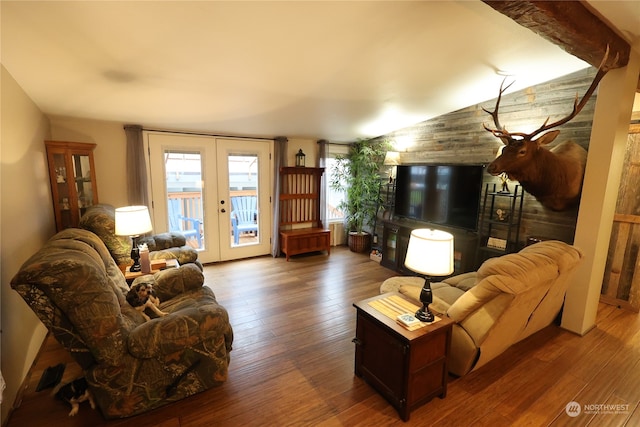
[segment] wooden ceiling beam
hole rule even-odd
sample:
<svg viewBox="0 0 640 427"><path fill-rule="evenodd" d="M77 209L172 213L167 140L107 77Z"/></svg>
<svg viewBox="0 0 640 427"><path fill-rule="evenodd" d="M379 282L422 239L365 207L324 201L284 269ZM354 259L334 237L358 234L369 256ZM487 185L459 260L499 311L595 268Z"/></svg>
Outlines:
<svg viewBox="0 0 640 427"><path fill-rule="evenodd" d="M610 69L626 66L629 59L630 45L604 22L587 8L581 1L537 1L533 0L505 1L483 0L489 6L546 39L593 66L598 67L604 56L607 44L610 50L608 65Z"/></svg>

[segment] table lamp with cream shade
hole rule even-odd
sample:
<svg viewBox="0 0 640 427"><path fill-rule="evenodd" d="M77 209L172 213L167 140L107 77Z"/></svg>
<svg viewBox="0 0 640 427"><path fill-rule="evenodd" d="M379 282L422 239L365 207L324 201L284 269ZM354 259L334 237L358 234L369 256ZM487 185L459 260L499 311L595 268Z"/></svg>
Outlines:
<svg viewBox="0 0 640 427"><path fill-rule="evenodd" d="M134 262L128 271L133 272L138 272L142 269L139 262L140 256L139 250L137 242L137 238L141 235L152 231L152 226L148 208L145 206L128 206L115 209L115 234L119 236L128 236L132 238L133 244L131 252L131 257Z"/></svg>
<svg viewBox="0 0 640 427"><path fill-rule="evenodd" d="M420 294L420 300L423 305L415 314L415 317L424 322L434 322L434 316L429 309L428 305L433 301L433 297L430 282L432 276L447 276L454 272L454 250L453 235L444 231L429 229L416 229L411 232L405 260L405 267L417 273L425 278L424 284Z"/></svg>

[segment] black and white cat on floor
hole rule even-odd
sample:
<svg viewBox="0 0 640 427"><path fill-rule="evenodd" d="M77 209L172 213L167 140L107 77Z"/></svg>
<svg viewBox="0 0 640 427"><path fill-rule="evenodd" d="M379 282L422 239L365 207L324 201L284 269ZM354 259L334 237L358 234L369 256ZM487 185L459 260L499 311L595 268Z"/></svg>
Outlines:
<svg viewBox="0 0 640 427"><path fill-rule="evenodd" d="M69 416L75 416L79 410L79 404L86 401L89 401L91 408L95 410L95 402L84 377L82 377L65 384L61 383L56 386L52 392L55 396L57 398L68 403L71 407L71 411L69 412Z"/></svg>

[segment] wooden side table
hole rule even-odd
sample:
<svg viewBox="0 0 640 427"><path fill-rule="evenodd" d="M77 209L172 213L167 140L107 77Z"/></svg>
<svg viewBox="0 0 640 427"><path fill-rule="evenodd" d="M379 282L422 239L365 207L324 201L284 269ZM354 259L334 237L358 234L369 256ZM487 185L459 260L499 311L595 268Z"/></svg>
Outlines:
<svg viewBox="0 0 640 427"><path fill-rule="evenodd" d="M178 260L174 259L166 259L168 260L160 259L155 260L151 260L151 273L135 272L129 272L129 266L127 266L124 272L125 278L129 285L138 277L149 274L153 274L159 271L169 268L175 268L179 266Z"/></svg>
<svg viewBox="0 0 640 427"><path fill-rule="evenodd" d="M355 356L355 375L364 379L393 405L397 409L402 420L408 421L411 411L438 395L441 399L446 396L447 382L447 360L449 353L453 321L443 316L438 321L411 332L393 319L372 307L369 302L386 298L393 294L407 300L396 291L367 299L354 304L357 311L356 338L352 341L356 342Z"/></svg>

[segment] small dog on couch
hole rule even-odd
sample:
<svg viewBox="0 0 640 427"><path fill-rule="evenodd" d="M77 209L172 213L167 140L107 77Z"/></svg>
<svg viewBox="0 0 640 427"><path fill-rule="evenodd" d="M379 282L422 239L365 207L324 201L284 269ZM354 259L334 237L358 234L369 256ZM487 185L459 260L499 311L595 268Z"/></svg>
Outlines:
<svg viewBox="0 0 640 427"><path fill-rule="evenodd" d="M151 310L157 315L161 317L166 315L169 313L164 312L159 309L160 301L155 292L151 283L140 282L133 285L127 294L126 299L128 303L142 314L146 321L150 321L150 317L144 312L148 308Z"/></svg>
<svg viewBox="0 0 640 427"><path fill-rule="evenodd" d="M74 416L79 412L79 404L88 400L92 409L96 407L94 399L88 387L87 380L83 377L74 380L68 383L61 383L56 386L52 392L55 396L57 398L71 405L71 410L68 415L70 416Z"/></svg>

